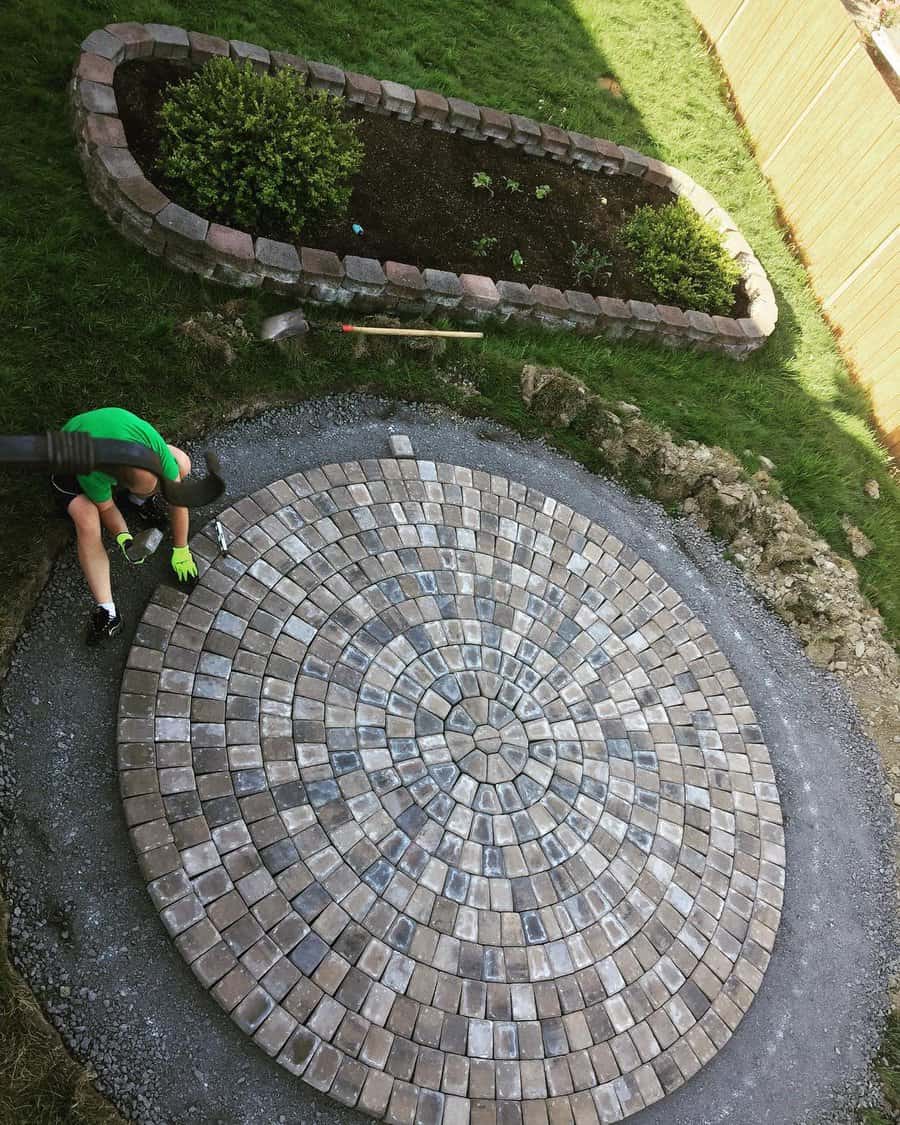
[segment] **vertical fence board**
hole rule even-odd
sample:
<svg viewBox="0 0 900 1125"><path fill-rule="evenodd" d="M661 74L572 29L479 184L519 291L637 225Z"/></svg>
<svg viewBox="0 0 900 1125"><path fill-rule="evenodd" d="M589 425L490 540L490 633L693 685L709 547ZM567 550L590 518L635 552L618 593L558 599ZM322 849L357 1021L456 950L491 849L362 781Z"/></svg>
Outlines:
<svg viewBox="0 0 900 1125"><path fill-rule="evenodd" d="M812 283L861 382L869 389L877 418L896 456L900 456L900 316L896 308L900 288L900 239L889 242L897 228L900 194L900 122L896 100L859 41L858 33L841 1L747 0L685 0L715 45L760 160L807 260Z"/></svg>
<svg viewBox="0 0 900 1125"><path fill-rule="evenodd" d="M900 456L900 321L897 310L897 295L900 290L900 238L895 238L891 246L872 260L828 308L829 315L841 329L841 344L871 394L874 413L889 437L895 431L894 454Z"/></svg>
<svg viewBox="0 0 900 1125"><path fill-rule="evenodd" d="M690 6L696 19L701 23L710 39L715 42L722 33L741 5L742 0L691 0Z"/></svg>
<svg viewBox="0 0 900 1125"><path fill-rule="evenodd" d="M856 42L856 33L839 0L816 0L815 4L791 2L784 5L781 0L749 0L737 16L719 48L720 57L732 83L741 111L754 138L761 161L766 161L802 112L806 109ZM841 19L834 19L837 9Z"/></svg>

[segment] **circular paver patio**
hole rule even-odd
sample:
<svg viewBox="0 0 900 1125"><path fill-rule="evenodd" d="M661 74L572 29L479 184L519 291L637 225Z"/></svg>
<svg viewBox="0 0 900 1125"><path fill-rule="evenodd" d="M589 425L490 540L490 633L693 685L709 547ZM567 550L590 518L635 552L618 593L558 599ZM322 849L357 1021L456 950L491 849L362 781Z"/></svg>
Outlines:
<svg viewBox="0 0 900 1125"><path fill-rule="evenodd" d="M120 702L119 755L126 816L154 904L198 979L262 1049L320 1091L392 1122L614 1122L677 1089L724 1045L759 989L777 931L785 876L780 807L764 739L738 679L706 630L677 593L623 543L572 509L504 477L412 458L332 464L278 481L222 513L230 550L223 556L210 530L193 540L203 577L189 598L161 586L135 635Z"/></svg>

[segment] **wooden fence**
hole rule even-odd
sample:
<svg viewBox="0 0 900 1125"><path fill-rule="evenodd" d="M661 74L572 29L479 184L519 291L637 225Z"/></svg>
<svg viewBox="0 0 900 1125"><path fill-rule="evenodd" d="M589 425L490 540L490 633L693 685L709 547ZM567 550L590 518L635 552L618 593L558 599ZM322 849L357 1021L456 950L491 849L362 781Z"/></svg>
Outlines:
<svg viewBox="0 0 900 1125"><path fill-rule="evenodd" d="M813 286L861 383L868 388L877 419L896 458L900 459L900 196L900 152L898 148L898 107L894 96L872 62L841 0L687 0L688 6L716 48L763 168L808 260Z"/></svg>

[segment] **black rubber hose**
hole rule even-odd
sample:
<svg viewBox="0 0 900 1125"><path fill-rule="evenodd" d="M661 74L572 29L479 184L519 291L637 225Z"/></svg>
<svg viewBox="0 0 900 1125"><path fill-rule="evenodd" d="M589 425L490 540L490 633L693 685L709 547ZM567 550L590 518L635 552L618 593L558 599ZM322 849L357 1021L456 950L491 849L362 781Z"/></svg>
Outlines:
<svg viewBox="0 0 900 1125"><path fill-rule="evenodd" d="M189 477L177 482L160 478L160 489L167 502L179 506L191 508L205 506L220 498L226 492L226 484L221 475L219 460L215 453L208 451L204 454L208 474L204 477Z"/></svg>
<svg viewBox="0 0 900 1125"><path fill-rule="evenodd" d="M162 473L160 460L150 448L139 443L107 439L98 439L85 432L60 432L37 435L0 435L0 464L48 470L54 473L88 474L98 468L109 468L124 465L146 469L160 477Z"/></svg>
<svg viewBox="0 0 900 1125"><path fill-rule="evenodd" d="M221 475L219 461L215 454L209 451L204 454L208 472L206 478L191 478L178 482L167 480L163 475L160 460L150 448L139 443L95 438L84 432L60 432L37 435L0 435L0 464L67 474L88 474L97 469L109 471L112 476L118 466L137 467L153 473L160 480L160 489L167 502L182 507L204 506L224 495L226 485Z"/></svg>

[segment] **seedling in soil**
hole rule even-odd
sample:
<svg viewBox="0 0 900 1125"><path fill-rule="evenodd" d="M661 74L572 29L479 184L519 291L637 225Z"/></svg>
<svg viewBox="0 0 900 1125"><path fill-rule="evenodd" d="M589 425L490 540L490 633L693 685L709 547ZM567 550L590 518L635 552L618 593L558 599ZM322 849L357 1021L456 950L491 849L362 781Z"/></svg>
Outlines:
<svg viewBox="0 0 900 1125"><path fill-rule="evenodd" d="M538 200L542 200L548 196L551 190L550 185L546 184L543 184L536 187L534 192L535 196Z"/></svg>
<svg viewBox="0 0 900 1125"><path fill-rule="evenodd" d="M510 256L510 261L514 269L520 271L524 265L524 260L519 250L515 248Z"/></svg>
<svg viewBox="0 0 900 1125"><path fill-rule="evenodd" d="M573 253L571 263L575 271L576 283L580 284L586 279L590 279L595 286L601 277L608 272L608 267L612 264L612 260L597 247L590 247L585 243L572 241Z"/></svg>
<svg viewBox="0 0 900 1125"><path fill-rule="evenodd" d="M499 240L495 237L487 236L483 236L474 240L472 244L473 254L478 257L486 257L496 246Z"/></svg>
<svg viewBox="0 0 900 1125"><path fill-rule="evenodd" d="M511 193L521 192L522 190L521 184L515 180L504 176L504 185L506 190Z"/></svg>
<svg viewBox="0 0 900 1125"><path fill-rule="evenodd" d="M486 172L481 171L474 173L472 180L473 187L477 189L486 189L493 198L494 193L492 187L492 177Z"/></svg>

